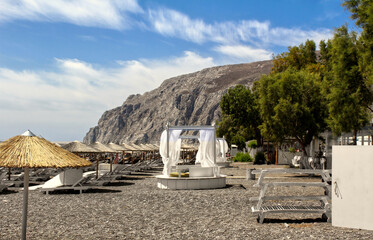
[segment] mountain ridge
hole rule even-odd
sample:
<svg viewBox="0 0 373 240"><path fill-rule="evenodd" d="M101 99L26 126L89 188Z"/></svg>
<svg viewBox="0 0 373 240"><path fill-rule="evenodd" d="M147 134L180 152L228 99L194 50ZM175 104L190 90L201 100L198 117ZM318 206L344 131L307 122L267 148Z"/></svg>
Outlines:
<svg viewBox="0 0 373 240"><path fill-rule="evenodd" d="M111 142L120 143L124 142L147 143L154 143L159 142L161 133L165 128L166 121L171 123L169 124L174 126L189 125L209 125L213 122L221 119L220 99L230 87L240 84L251 87L254 82L260 79L263 74L268 74L271 70L273 64L271 60L255 62L211 67L193 73L185 74L164 80L159 87L143 94L135 94L128 96L121 106L105 111L99 120L97 126L91 128L82 141L86 143L92 143L98 141L102 143L107 143Z"/></svg>

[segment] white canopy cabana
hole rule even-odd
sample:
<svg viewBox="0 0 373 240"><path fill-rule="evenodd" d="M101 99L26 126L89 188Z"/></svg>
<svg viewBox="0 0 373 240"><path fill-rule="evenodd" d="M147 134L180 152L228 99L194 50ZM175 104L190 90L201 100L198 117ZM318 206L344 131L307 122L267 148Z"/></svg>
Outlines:
<svg viewBox="0 0 373 240"><path fill-rule="evenodd" d="M160 143L160 152L164 166L163 175L169 175L169 174L173 165L175 167L180 155L181 143L181 139L198 139L200 143L199 149L197 155L202 167L216 167L216 155L217 147L216 140L216 130L214 126L175 126L173 127L167 126L167 129L162 133ZM181 136L182 131L199 131L199 136Z"/></svg>

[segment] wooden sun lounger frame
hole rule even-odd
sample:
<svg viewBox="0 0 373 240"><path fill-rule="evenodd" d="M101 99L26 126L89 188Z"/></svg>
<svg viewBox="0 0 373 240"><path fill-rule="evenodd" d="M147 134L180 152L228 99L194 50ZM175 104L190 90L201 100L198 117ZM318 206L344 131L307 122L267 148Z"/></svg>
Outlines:
<svg viewBox="0 0 373 240"><path fill-rule="evenodd" d="M263 223L265 216L270 213L319 213L323 214L323 217L326 217L328 222L331 222L331 196L330 192L331 186L331 170L319 170L297 169L268 169L264 170L253 170L252 174L260 174L258 181L253 187L260 187L261 189L259 196L250 198L250 201L257 201L256 206L251 206L252 213L258 213L258 217L257 219L259 223ZM326 195L293 196L283 196L279 195L275 196L266 196L266 191L271 187L275 187L277 186L286 186L290 187L294 186L311 187L320 187L324 188ZM320 175L324 182L264 182L265 176L268 174L311 174ZM286 205L261 206L266 200L298 200L302 201L317 200L321 202L320 206L309 206L305 205L301 206Z"/></svg>

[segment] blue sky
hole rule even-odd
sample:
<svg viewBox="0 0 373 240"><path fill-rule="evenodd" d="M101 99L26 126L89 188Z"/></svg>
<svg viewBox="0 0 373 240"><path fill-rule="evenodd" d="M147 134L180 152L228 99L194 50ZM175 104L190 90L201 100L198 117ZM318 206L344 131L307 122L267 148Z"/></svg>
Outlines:
<svg viewBox="0 0 373 240"><path fill-rule="evenodd" d="M111 0L103 1L81 0L70 1L60 0L0 0L0 140L4 140L29 129L51 141L60 141L81 140L90 127L97 125L97 121L104 111L121 105L129 95L143 93L157 87L167 78L200 70L207 67L271 59L272 54L277 54L287 50L288 46L298 45L309 38L317 42L331 37L333 29L347 23L351 29L356 30L349 18L349 12L342 7L340 0L275 0L269 1L234 0L167 0L161 1Z"/></svg>

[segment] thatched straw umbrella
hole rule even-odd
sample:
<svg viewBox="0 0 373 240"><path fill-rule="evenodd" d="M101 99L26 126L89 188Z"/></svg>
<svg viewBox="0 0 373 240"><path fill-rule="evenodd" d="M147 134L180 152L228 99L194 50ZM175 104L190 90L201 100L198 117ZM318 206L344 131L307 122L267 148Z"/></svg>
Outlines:
<svg viewBox="0 0 373 240"><path fill-rule="evenodd" d="M22 239L26 239L27 215L28 198L29 178L29 168L44 168L48 167L53 168L79 167L90 166L91 162L81 158L67 151L44 139L36 136L32 132L28 131L21 135L13 137L4 142L0 146L0 166L15 168L24 168L24 200L22 222Z"/></svg>
<svg viewBox="0 0 373 240"><path fill-rule="evenodd" d="M122 153L124 156L124 153L127 149L120 145L110 142L111 143L107 144L108 147L118 152L123 152ZM116 155L116 160L118 160L118 153Z"/></svg>
<svg viewBox="0 0 373 240"><path fill-rule="evenodd" d="M133 151L138 151L138 149L126 143L122 143L121 145L127 150L125 151L132 151L133 154Z"/></svg>
<svg viewBox="0 0 373 240"><path fill-rule="evenodd" d="M138 145L134 143L127 143L127 146L132 148L134 152L135 151L138 151L136 152L140 153L142 159L144 159L144 153L143 155L144 150Z"/></svg>
<svg viewBox="0 0 373 240"><path fill-rule="evenodd" d="M100 153L100 151L83 143L79 141L74 141L62 146L63 149L68 150L68 151L79 155L82 154L94 154L96 159L96 178L98 178L98 167L99 163L96 155L99 153Z"/></svg>
<svg viewBox="0 0 373 240"><path fill-rule="evenodd" d="M94 142L96 143L89 144L89 146L98 150L102 153L111 153L113 154L118 152L118 150L115 150L99 142ZM110 172L112 172L112 157L110 160Z"/></svg>
<svg viewBox="0 0 373 240"><path fill-rule="evenodd" d="M62 146L62 148L63 148L73 153L83 154L88 153L99 153L100 151L81 142L77 141L72 141L74 142L71 142Z"/></svg>
<svg viewBox="0 0 373 240"><path fill-rule="evenodd" d="M145 144L139 144L141 145L137 145L142 151L143 152L144 160L148 160L147 159L148 152L149 153L154 151L153 148ZM150 155L149 156L150 158Z"/></svg>
<svg viewBox="0 0 373 240"><path fill-rule="evenodd" d="M114 150L119 151L124 151L128 150L126 148L122 146L111 142L112 143L107 144L107 146Z"/></svg>
<svg viewBox="0 0 373 240"><path fill-rule="evenodd" d="M115 150L99 142L94 142L96 143L89 144L89 146L94 148L98 150L103 153L114 153L119 151L117 150Z"/></svg>

